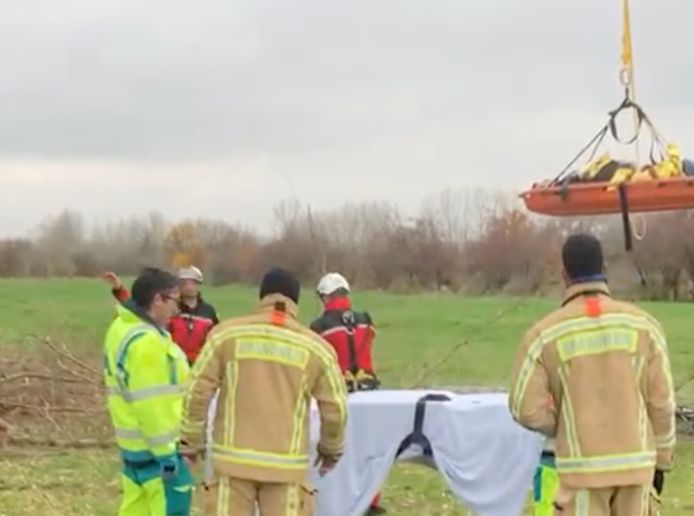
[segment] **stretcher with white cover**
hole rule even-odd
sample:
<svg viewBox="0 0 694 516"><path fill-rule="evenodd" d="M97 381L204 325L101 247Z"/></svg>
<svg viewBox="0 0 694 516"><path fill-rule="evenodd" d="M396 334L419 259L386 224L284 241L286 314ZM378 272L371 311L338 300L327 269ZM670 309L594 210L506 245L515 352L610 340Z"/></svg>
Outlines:
<svg viewBox="0 0 694 516"><path fill-rule="evenodd" d="M427 390L381 390L357 392L349 396L349 414L345 454L332 472L321 478L314 468L311 472L311 481L316 490L317 516L363 516L380 487L385 483L395 461L412 461L436 469L454 494L469 508L481 516L520 516L532 484L532 479L541 454L543 437L522 428L513 421L507 407L507 395L503 393L482 393L462 394L449 391ZM315 450L319 434L320 423L317 407L313 406L311 416L311 448Z"/></svg>

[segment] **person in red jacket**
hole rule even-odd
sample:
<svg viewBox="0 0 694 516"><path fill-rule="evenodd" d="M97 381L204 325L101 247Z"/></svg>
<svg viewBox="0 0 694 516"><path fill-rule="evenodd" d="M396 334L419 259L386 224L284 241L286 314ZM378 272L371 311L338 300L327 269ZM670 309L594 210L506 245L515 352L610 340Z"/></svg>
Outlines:
<svg viewBox="0 0 694 516"><path fill-rule="evenodd" d="M179 314L171 318L167 329L171 334L173 339L183 351L187 357L190 364L194 362L203 346L208 333L219 321L215 308L208 303L204 301L200 293L200 286L203 281L202 272L197 267L191 266L178 270L178 277L180 281L181 300L179 304ZM115 273L109 272L104 277L112 287L112 295L122 303L130 298L130 293L123 285L120 279Z"/></svg>
<svg viewBox="0 0 694 516"><path fill-rule="evenodd" d="M317 293L324 306L324 313L311 324L311 329L318 334L334 348L349 392L377 389L380 383L375 373L372 354L373 343L375 336L375 328L369 312L356 312L352 310L349 282L339 273L329 273L322 277L317 286ZM372 515L382 514L387 511L380 505L380 493L375 497L367 514Z"/></svg>

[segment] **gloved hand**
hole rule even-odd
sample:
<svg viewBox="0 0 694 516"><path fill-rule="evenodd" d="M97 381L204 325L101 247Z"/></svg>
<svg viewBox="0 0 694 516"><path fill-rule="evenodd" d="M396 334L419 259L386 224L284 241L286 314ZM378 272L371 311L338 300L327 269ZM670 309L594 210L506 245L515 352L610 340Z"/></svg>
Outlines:
<svg viewBox="0 0 694 516"><path fill-rule="evenodd" d="M199 458L204 455L206 451L204 447L200 446L195 446L186 440L184 439L180 439L178 451L181 457L189 466L193 466L197 463Z"/></svg>
<svg viewBox="0 0 694 516"><path fill-rule="evenodd" d="M179 469L178 460L175 458L171 458L160 461L160 468L162 480L165 482L173 480L178 475Z"/></svg>
<svg viewBox="0 0 694 516"><path fill-rule="evenodd" d="M664 471L656 469L653 480L653 486L657 493L661 495L663 490L664 484Z"/></svg>
<svg viewBox="0 0 694 516"><path fill-rule="evenodd" d="M380 382L374 374L368 373L360 369L357 373L355 378L357 383L357 390L374 390L378 388L380 384Z"/></svg>
<svg viewBox="0 0 694 516"><path fill-rule="evenodd" d="M356 391L358 386L356 379L352 373L351 371L346 371L344 374L344 378L348 394Z"/></svg>
<svg viewBox="0 0 694 516"><path fill-rule="evenodd" d="M339 461L339 457L335 456L331 456L323 455L319 453L315 461L314 466L317 466L319 470L319 475L322 477L333 470Z"/></svg>

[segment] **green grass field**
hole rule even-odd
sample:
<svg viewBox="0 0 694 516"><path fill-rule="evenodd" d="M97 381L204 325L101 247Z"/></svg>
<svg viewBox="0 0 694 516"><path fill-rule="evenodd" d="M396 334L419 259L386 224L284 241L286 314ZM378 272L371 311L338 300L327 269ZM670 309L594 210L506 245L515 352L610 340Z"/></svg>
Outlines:
<svg viewBox="0 0 694 516"><path fill-rule="evenodd" d="M416 383L442 386L465 385L506 386L518 342L529 325L556 305L556 300L532 298L467 298L455 295L434 295L400 296L371 292L356 295L357 306L371 311L377 326L376 359L384 385L391 387L411 387ZM11 456L4 458L0 448L0 516L30 515L37 514L95 516L115 514L119 490L117 461L113 452L75 452L67 456ZM2 280L0 284L0 344L30 355L36 346L27 334L47 335L66 343L75 349L99 348L107 324L112 316L114 303L105 285L95 280ZM415 466L397 466L385 490L384 503L392 514L415 516L435 514L444 516L469 514L446 489L435 474ZM678 383L694 373L694 344L692 340L694 306L685 304L648 303L643 306L664 323L669 339L675 376ZM664 515L694 515L694 445L682 441L678 449L678 467L667 479ZM222 317L239 315L253 308L256 301L255 290L243 287L226 287L206 290L207 297L218 309ZM320 312L318 300L306 291L301 306L301 319L307 322ZM461 348L429 375L424 374L441 361L451 348L459 344ZM689 385L681 390L680 399L686 402L694 402L694 392Z"/></svg>

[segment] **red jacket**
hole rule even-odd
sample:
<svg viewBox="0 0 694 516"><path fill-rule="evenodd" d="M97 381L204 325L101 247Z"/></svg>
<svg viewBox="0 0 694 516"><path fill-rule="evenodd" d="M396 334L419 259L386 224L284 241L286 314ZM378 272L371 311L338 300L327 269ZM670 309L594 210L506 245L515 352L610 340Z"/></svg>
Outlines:
<svg viewBox="0 0 694 516"><path fill-rule="evenodd" d="M180 313L170 319L167 330L171 333L172 338L184 352L191 364L195 361L203 346L208 333L219 321L214 307L199 297L196 306L192 308L184 302L179 303ZM112 290L113 295L122 303L130 298L130 292L122 286L121 288Z"/></svg>
<svg viewBox="0 0 694 516"><path fill-rule="evenodd" d="M374 370L372 354L373 341L375 336L375 331L372 319L368 312L353 312L349 298L345 297L339 297L326 304L324 313L311 324L311 329L320 335L333 346L337 354L340 367L345 375L349 373L356 375L360 370L374 377Z"/></svg>

